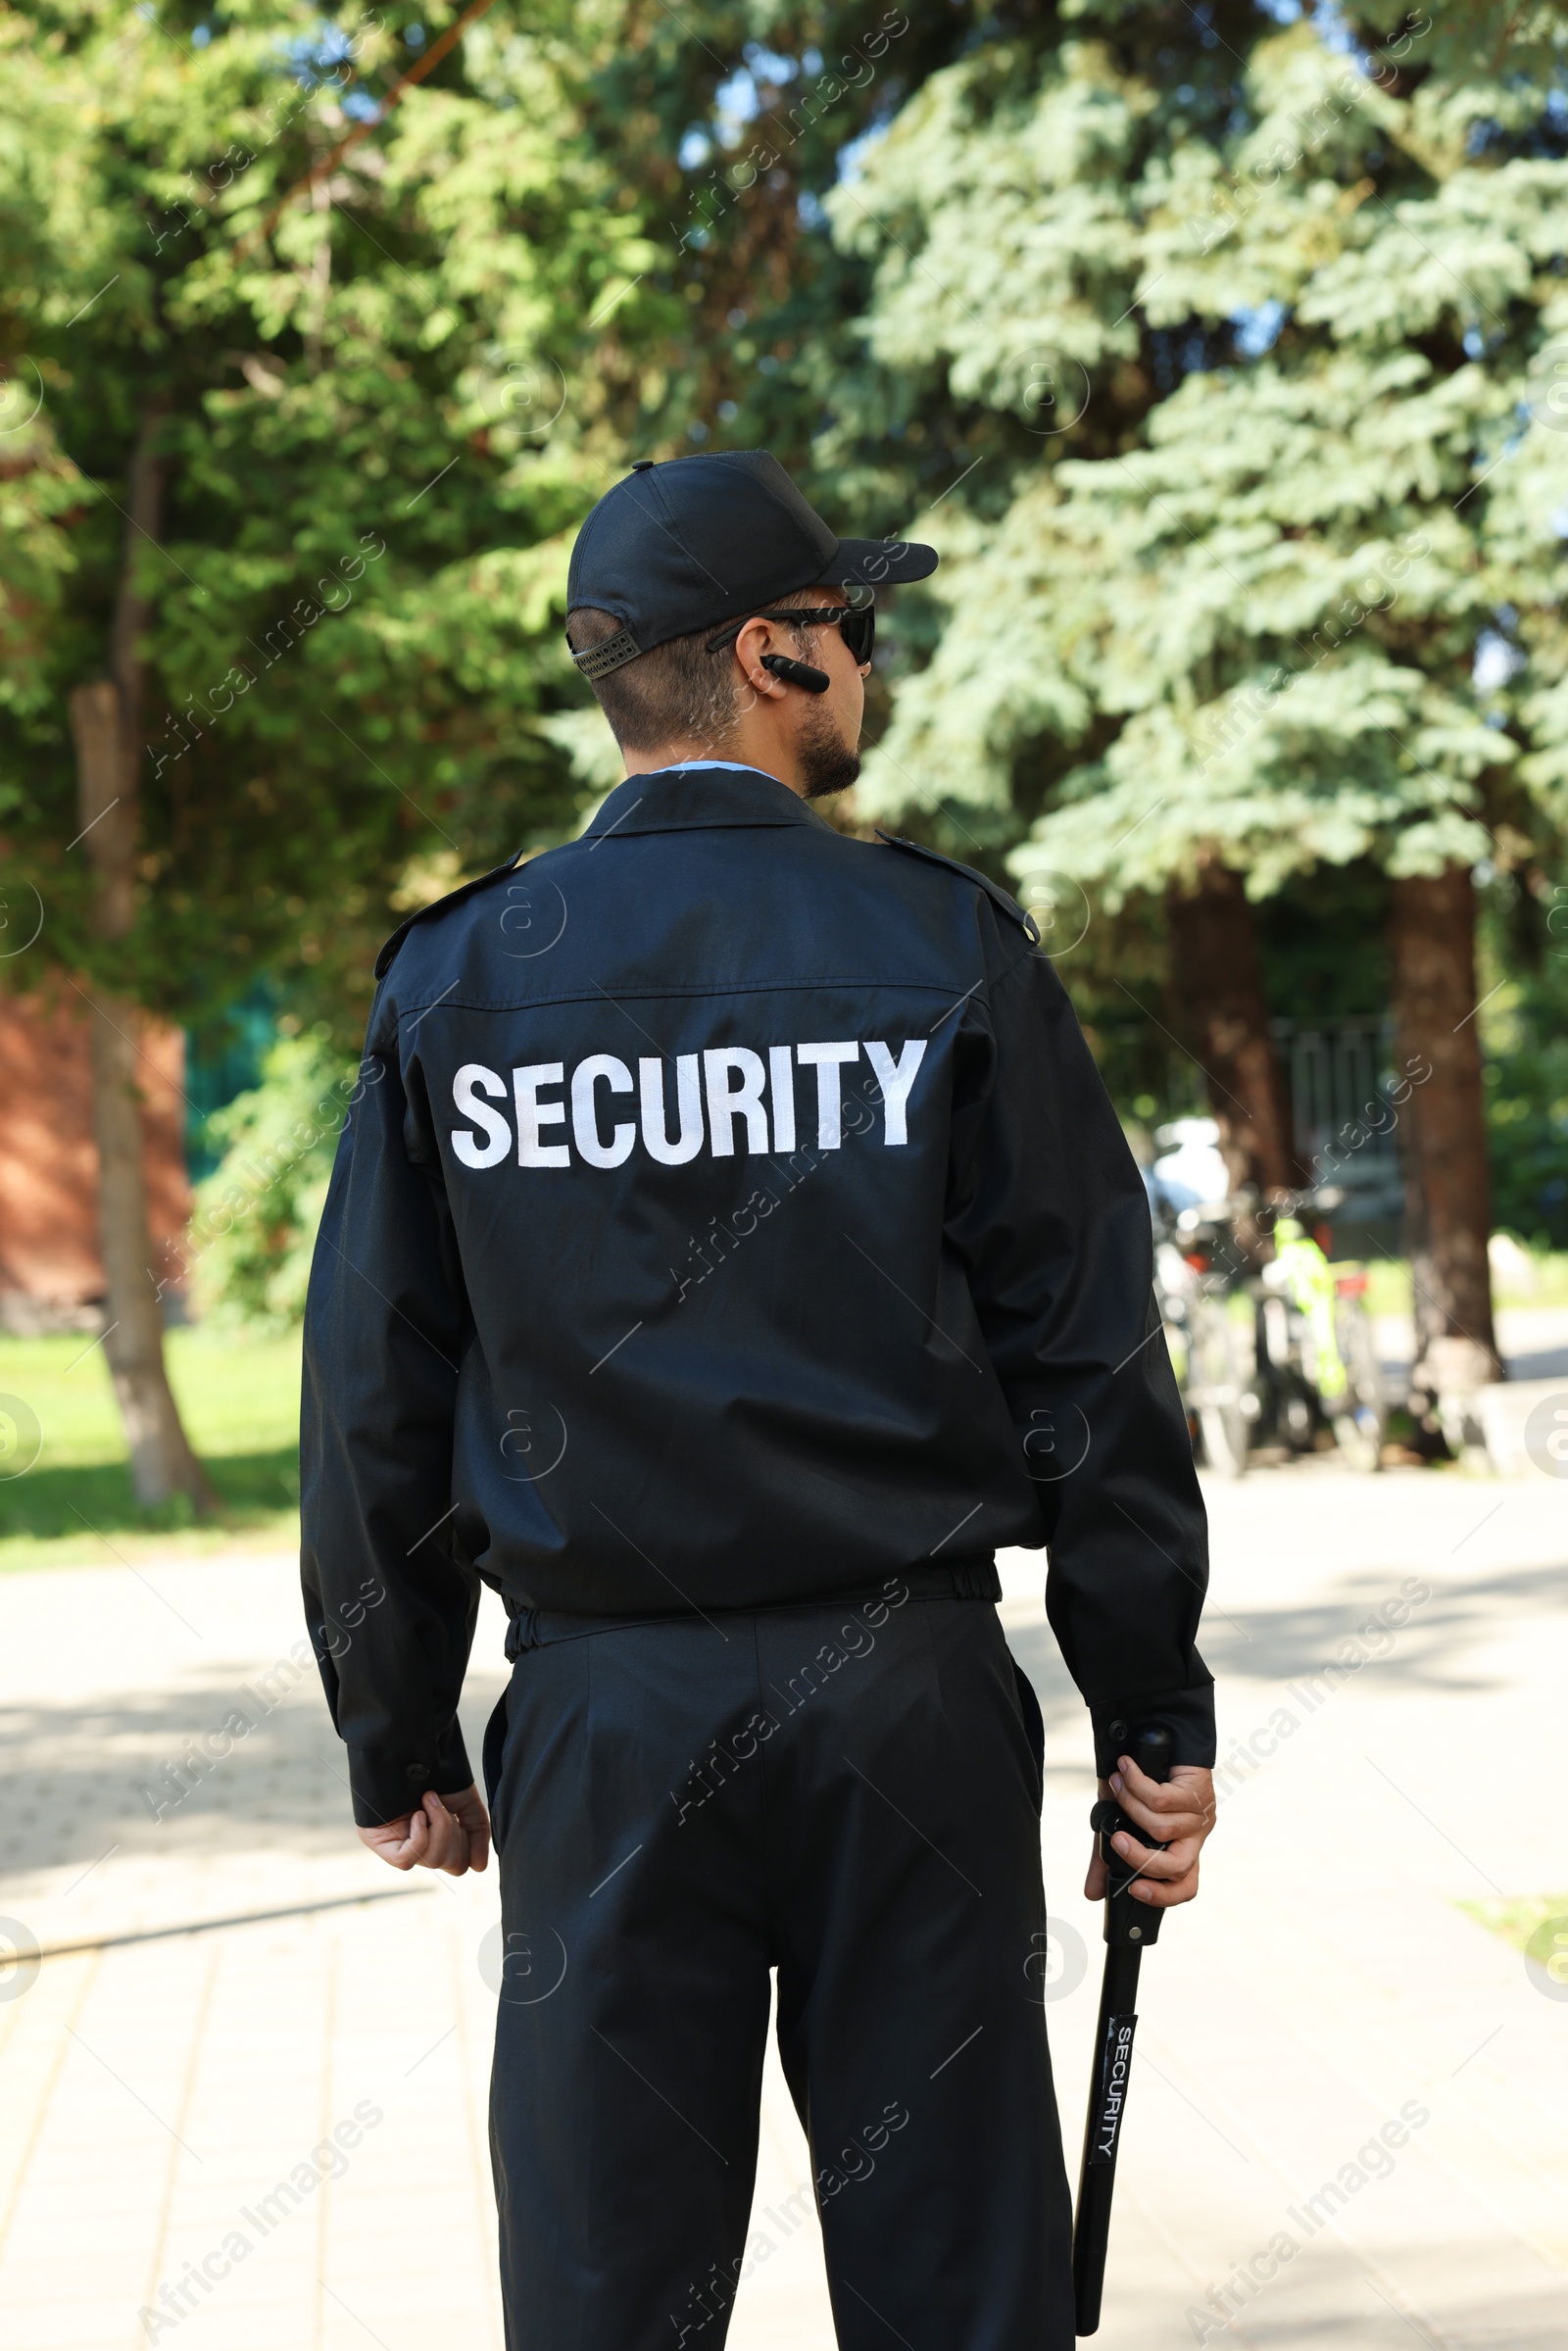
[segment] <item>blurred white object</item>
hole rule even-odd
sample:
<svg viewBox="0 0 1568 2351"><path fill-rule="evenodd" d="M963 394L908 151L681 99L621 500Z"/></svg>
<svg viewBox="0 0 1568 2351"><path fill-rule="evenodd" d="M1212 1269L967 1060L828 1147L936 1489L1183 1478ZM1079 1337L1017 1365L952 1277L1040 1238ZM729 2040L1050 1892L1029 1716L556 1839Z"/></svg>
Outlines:
<svg viewBox="0 0 1568 2351"><path fill-rule="evenodd" d="M1541 1288L1540 1269L1528 1251L1510 1235L1500 1232L1492 1234L1488 1246L1489 1264L1494 1281L1498 1289L1516 1297L1529 1298L1539 1295Z"/></svg>
<svg viewBox="0 0 1568 2351"><path fill-rule="evenodd" d="M1176 1146L1154 1161L1151 1179L1162 1197L1178 1209L1218 1204L1228 1199L1231 1188L1228 1170L1218 1147L1218 1124L1212 1118L1181 1118L1157 1130L1156 1143Z"/></svg>

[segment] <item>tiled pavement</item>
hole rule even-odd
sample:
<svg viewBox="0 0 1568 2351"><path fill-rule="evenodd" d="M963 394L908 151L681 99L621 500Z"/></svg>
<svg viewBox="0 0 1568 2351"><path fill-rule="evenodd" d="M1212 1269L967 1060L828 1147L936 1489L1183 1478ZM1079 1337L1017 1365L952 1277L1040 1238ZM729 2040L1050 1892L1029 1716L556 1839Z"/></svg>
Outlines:
<svg viewBox="0 0 1568 2351"><path fill-rule="evenodd" d="M1568 2006L1534 1989L1520 1956L1455 1906L1494 1891L1568 1890L1562 1778L1568 1489L1544 1478L1497 1483L1400 1472L1365 1481L1316 1463L1212 1493L1217 1568L1206 1648L1220 1676L1224 1744L1240 1743L1200 1904L1173 1917L1149 1960L1103 2328L1106 2351L1173 2351L1192 2342L1389 2351L1416 2340L1460 2351L1542 2350L1568 2340ZM12 2351L122 2351L178 2337L180 2351L500 2350L483 2105L494 1996L481 1969L495 1878L396 1880L351 1837L340 1763L312 1670L300 1670L293 1562L240 1559L20 1576L0 1584L0 1699L7 1761L0 1809L0 1911L60 1956L0 1979L0 2347ZM1048 1722L1046 1874L1065 1967L1048 2009L1074 2159L1098 1973L1098 1916L1082 1900L1085 1725L1038 1606L1039 1558L1008 1559L1008 1637L1040 1688ZM739 2351L831 2351L817 2230L799 2194L808 2159L775 2066L769 2069L752 2263L729 2336ZM186 1740L219 1729L236 1708L257 1727L154 1820ZM487 1599L466 1707L472 1746L500 1683L500 1613ZM1426 1590L1399 1628L1362 1633L1410 1576Z"/></svg>

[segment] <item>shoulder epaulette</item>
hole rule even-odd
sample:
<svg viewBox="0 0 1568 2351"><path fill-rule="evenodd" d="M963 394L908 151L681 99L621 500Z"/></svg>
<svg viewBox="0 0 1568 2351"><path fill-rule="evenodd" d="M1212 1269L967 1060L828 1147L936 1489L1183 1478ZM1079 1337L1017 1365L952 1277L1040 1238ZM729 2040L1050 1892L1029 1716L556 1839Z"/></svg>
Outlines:
<svg viewBox="0 0 1568 2351"><path fill-rule="evenodd" d="M908 852L963 876L983 890L1004 913L1022 928L1032 944L1040 944L1040 932L1032 916L1005 891L982 872L915 841L893 835L877 827L877 838L886 844Z"/></svg>
<svg viewBox="0 0 1568 2351"><path fill-rule="evenodd" d="M519 853L502 864L471 880L440 899L412 912L382 946L375 960L374 975L377 980L384 976L404 939L415 925L457 905L502 876L515 870L520 860Z"/></svg>

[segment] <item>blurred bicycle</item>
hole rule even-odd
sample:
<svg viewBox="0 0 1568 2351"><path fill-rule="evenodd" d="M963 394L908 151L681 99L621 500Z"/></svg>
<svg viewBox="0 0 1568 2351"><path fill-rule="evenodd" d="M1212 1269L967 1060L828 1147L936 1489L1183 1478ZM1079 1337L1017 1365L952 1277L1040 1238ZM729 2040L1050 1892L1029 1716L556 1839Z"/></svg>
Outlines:
<svg viewBox="0 0 1568 2351"><path fill-rule="evenodd" d="M1206 1169L1200 1154L1202 1138L1187 1134L1180 1153L1155 1163L1148 1178L1155 1235L1155 1286L1174 1369L1207 1463L1219 1476L1241 1477L1254 1448L1272 1445L1298 1456L1317 1449L1329 1436L1348 1467L1370 1474L1381 1466L1387 1408L1370 1320L1365 1310L1366 1272L1355 1264L1331 1264L1301 1215L1331 1213L1343 1196L1325 1187L1291 1197L1283 1213L1259 1212L1255 1199L1223 1191L1206 1201L1193 1198L1194 1179L1225 1175L1216 1151ZM1255 1245L1261 1223L1269 1255L1259 1264ZM1183 1121L1189 1130L1210 1123Z"/></svg>

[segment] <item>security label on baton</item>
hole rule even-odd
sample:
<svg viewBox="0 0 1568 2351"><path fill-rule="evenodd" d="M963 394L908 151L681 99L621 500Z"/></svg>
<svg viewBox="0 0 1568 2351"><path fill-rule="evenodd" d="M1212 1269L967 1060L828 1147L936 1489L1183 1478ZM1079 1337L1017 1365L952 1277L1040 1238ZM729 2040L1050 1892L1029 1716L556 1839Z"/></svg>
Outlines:
<svg viewBox="0 0 1568 2351"><path fill-rule="evenodd" d="M1146 1849L1164 1849L1112 1799L1101 1799L1090 1816L1107 1872L1104 1923L1105 1958L1073 2237L1073 2272L1076 2334L1091 2336L1099 2327L1116 2161L1124 2117L1135 2029L1138 1977L1143 1949L1157 1939L1161 1909L1136 1901L1130 1889L1141 1869L1119 1856L1110 1840L1121 1832L1130 1832ZM1161 1784L1170 1778L1172 1740L1168 1731L1152 1727L1140 1732L1129 1749L1141 1771Z"/></svg>

